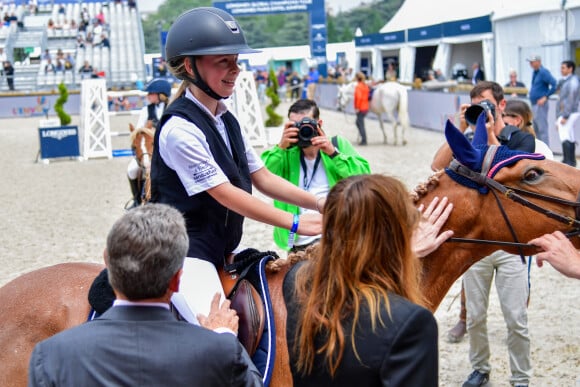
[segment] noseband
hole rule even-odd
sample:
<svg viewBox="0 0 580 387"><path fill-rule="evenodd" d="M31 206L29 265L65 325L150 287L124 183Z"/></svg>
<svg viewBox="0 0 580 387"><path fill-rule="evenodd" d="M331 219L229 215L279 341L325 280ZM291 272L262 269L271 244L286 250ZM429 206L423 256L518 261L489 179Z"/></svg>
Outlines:
<svg viewBox="0 0 580 387"><path fill-rule="evenodd" d="M541 214L573 228L573 230L564 234L569 238L580 234L580 192L577 201L571 201L560 198L512 187L506 186L489 177L488 174L498 146L490 146L485 154L481 172L476 172L454 159L451 163L448 168L457 174L475 183L480 186L486 186L493 193L499 208L515 242L510 242L487 240L464 238L449 238L446 242L452 242L486 244L490 244L502 246L518 247L522 261L524 256L522 248L527 247L537 247L534 245L519 242L517 235L510 221L498 195L498 193L519 204ZM575 209L575 218L558 213L530 201L526 197L570 207Z"/></svg>

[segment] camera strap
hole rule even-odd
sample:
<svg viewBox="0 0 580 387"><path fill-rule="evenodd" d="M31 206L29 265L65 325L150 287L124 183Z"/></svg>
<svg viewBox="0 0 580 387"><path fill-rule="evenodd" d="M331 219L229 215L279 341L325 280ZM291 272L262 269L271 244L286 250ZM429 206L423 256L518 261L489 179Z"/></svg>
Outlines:
<svg viewBox="0 0 580 387"><path fill-rule="evenodd" d="M304 156L304 154L302 150L300 150L300 161L303 171L303 190L308 191L313 179L321 160L321 155L320 150L318 153L315 161L310 179L309 181L308 178L308 173L306 162Z"/></svg>

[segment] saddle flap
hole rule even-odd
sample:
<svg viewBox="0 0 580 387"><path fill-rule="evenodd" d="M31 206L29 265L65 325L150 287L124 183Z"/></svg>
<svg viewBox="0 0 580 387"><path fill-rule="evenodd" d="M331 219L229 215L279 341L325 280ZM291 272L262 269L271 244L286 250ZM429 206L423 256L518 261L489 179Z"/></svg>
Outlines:
<svg viewBox="0 0 580 387"><path fill-rule="evenodd" d="M241 279L234 292L230 297L231 303L231 308L237 312L239 318L238 337L241 343L246 349L250 357L255 353L264 330L265 312L263 303L259 294L247 279Z"/></svg>

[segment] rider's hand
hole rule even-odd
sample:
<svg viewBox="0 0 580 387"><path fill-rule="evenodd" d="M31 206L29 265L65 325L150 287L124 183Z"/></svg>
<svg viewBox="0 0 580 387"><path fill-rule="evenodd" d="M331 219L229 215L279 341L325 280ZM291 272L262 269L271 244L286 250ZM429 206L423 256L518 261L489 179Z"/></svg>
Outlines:
<svg viewBox="0 0 580 387"><path fill-rule="evenodd" d="M299 221L299 226L297 232L299 235L310 236L318 235L322 233L322 215L319 213L305 213L300 216Z"/></svg>
<svg viewBox="0 0 580 387"><path fill-rule="evenodd" d="M440 201L436 196L423 212L423 205L418 209L421 213L421 218L413 234L412 241L412 248L416 255L421 258L426 256L437 249L442 243L453 235L453 230L448 230L438 233L448 218L453 208L453 204L448 202L447 196Z"/></svg>
<svg viewBox="0 0 580 387"><path fill-rule="evenodd" d="M196 315L202 327L212 330L220 328L226 328L232 331L237 336L239 319L235 310L231 309L229 300L224 300L220 306L220 300L221 296L220 293L216 293L213 298L211 303L209 315L207 317L201 314Z"/></svg>
<svg viewBox="0 0 580 387"><path fill-rule="evenodd" d="M294 121L289 121L284 124L284 128L281 139L278 145L279 148L283 149L287 149L298 142L298 138L299 128L296 127Z"/></svg>

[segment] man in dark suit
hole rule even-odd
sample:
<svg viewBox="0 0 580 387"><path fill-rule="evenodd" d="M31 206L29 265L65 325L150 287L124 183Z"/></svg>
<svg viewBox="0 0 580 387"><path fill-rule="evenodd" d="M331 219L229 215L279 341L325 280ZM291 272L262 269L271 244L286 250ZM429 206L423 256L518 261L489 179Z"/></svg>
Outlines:
<svg viewBox="0 0 580 387"><path fill-rule="evenodd" d="M473 73L472 78L472 84L474 85L481 81L485 80L485 76L483 71L482 71L479 63L478 62L474 62L472 66Z"/></svg>
<svg viewBox="0 0 580 387"><path fill-rule="evenodd" d="M192 386L262 386L261 376L234 334L217 332L176 320L169 310L169 302L172 294L178 290L184 260L189 244L184 219L177 210L162 204L148 204L129 211L115 223L108 235L105 262L109 271L109 279L117 297L114 306L97 319L58 334L36 345L30 361L28 386ZM237 331L237 315L229 307L229 300L219 306L219 298L215 296L209 317L200 316L200 322L207 328L227 327L231 331Z"/></svg>

